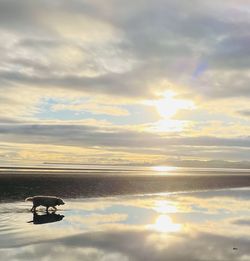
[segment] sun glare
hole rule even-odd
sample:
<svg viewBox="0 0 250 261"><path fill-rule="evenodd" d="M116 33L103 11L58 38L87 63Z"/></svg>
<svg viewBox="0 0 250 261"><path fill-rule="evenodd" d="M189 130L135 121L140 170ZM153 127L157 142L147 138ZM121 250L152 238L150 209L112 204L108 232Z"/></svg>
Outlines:
<svg viewBox="0 0 250 261"><path fill-rule="evenodd" d="M194 108L194 104L193 102L189 100L177 99L175 98L176 94L172 92L168 91L163 94L164 98L157 101L155 103L156 108L161 117L165 119L169 119L175 115L179 110L186 109L192 109Z"/></svg>
<svg viewBox="0 0 250 261"><path fill-rule="evenodd" d="M149 226L150 229L153 229L157 231L158 232L164 233L171 232L176 232L180 231L182 226L181 224L177 224L173 223L172 219L169 216L165 215L160 215L156 220L154 224L150 225Z"/></svg>
<svg viewBox="0 0 250 261"><path fill-rule="evenodd" d="M167 172L176 170L176 167L168 166L154 166L151 168L155 171L160 172Z"/></svg>

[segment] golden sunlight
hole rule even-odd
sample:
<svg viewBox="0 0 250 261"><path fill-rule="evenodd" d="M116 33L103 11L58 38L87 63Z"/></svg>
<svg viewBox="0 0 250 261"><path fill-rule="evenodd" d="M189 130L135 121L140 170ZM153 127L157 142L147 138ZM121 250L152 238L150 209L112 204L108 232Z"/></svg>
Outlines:
<svg viewBox="0 0 250 261"><path fill-rule="evenodd" d="M153 229L159 232L165 233L170 232L177 232L181 230L182 226L181 224L177 224L173 223L172 219L169 216L165 215L161 215L156 219L155 224L154 224L147 226L151 229Z"/></svg>
<svg viewBox="0 0 250 261"><path fill-rule="evenodd" d="M155 101L155 105L158 112L162 118L167 119L168 119L175 115L179 110L186 109L192 109L195 107L193 102L189 100L177 99L175 98L176 94L174 92L168 91L163 94L164 98L157 101Z"/></svg>

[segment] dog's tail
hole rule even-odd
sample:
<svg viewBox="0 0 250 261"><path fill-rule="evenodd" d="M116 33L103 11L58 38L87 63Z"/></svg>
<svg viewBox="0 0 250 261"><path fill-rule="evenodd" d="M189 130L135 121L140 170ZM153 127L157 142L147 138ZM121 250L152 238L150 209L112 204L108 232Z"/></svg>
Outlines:
<svg viewBox="0 0 250 261"><path fill-rule="evenodd" d="M33 197L29 197L24 200L26 201L32 201L33 203Z"/></svg>

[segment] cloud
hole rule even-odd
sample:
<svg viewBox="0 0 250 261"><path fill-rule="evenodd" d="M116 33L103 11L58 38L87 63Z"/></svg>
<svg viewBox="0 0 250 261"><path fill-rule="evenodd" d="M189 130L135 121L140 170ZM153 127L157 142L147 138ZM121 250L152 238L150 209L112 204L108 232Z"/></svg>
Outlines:
<svg viewBox="0 0 250 261"><path fill-rule="evenodd" d="M232 222L232 223L237 225L244 226L250 226L250 220L248 219L237 219Z"/></svg>
<svg viewBox="0 0 250 261"><path fill-rule="evenodd" d="M55 4L39 1L35 3L26 0L21 4L14 1L2 1L2 30L9 30L16 39L14 46L6 50L10 53L17 50L15 59L8 61L11 66L17 61L24 67L33 68L34 74L29 74L13 69L8 72L1 71L1 78L12 84L29 84L35 86L69 88L89 92L128 96L139 96L153 95L152 87L157 81L167 79L176 83L181 82L185 86L200 59L207 60L208 66L208 71L215 71L216 78L207 78L204 74L204 79L195 83L200 86L204 85L204 81L210 81L211 88L209 92L200 88L194 89L189 85L189 92L198 91L201 95L228 96L228 87L227 81L229 77L233 95L246 95L248 78L247 73L239 70L243 67L247 67L247 51L248 37L246 33L249 25L247 18L243 21L233 20L222 14L223 10L229 13L232 9L231 4L222 4L218 6L195 1L196 8L187 1L173 3L169 1L151 1L146 5L140 1L132 5L128 3L124 5L119 1L106 6L97 1L90 3L83 3L79 1L73 1L70 5L63 0ZM234 66L238 74L229 71L221 72L222 67ZM222 74L219 90L215 87L217 72ZM245 11L234 8L235 18ZM27 36L27 31L35 31L33 37ZM26 52L27 56L25 61L21 51ZM98 74L94 77L88 77L87 74ZM234 80L241 78L241 85ZM39 56L46 62L41 64ZM84 76L78 73L86 71ZM66 23L61 21L71 21Z"/></svg>
<svg viewBox="0 0 250 261"><path fill-rule="evenodd" d="M250 37L248 34L244 35L231 35L226 37L218 43L216 47L215 46L215 51L210 58L211 59L211 63L219 69L227 69L241 71L248 70L248 69L250 65L248 58L248 47L250 43Z"/></svg>
<svg viewBox="0 0 250 261"><path fill-rule="evenodd" d="M118 116L125 116L129 115L128 111L124 109L114 106L98 104L96 104L92 102L84 102L86 103L70 104L56 104L52 106L52 110L57 111L69 110L71 111L82 112L86 111L91 113L101 115L99 114Z"/></svg>
<svg viewBox="0 0 250 261"><path fill-rule="evenodd" d="M167 136L163 136L155 133L151 133L128 130L117 129L113 127L100 128L96 126L87 125L53 124L19 124L15 125L9 124L2 124L0 127L0 133L2 141L11 141L18 142L43 144L52 144L76 146L91 146L124 147L143 147L141 148L159 147L163 148L166 146L174 145L179 146L209 146L237 147L248 148L250 145L250 141L248 137L226 138L208 137L184 137L171 135Z"/></svg>
<svg viewBox="0 0 250 261"><path fill-rule="evenodd" d="M240 110L238 111L236 112L244 117L250 117L250 110Z"/></svg>
<svg viewBox="0 0 250 261"><path fill-rule="evenodd" d="M50 2L46 1L35 1L0 0L0 37L2 41L0 47L0 104L1 122L6 124L1 129L3 140L10 142L22 142L26 140L36 145L39 140L44 144L50 144L77 146L92 146L144 148L154 148L158 151L170 146L183 147L237 147L248 148L248 123L244 122L248 116L249 84L249 69L248 48L250 40L248 31L250 22L246 1L228 1L219 3L203 1L169 1L158 0L127 2L112 0L105 4L99 0L83 2L79 0ZM141 131L141 126L131 126L127 132L127 125L131 125L136 116L126 106L131 105L135 106L149 100L160 99L166 90L171 90L181 97L186 97L198 101L200 108L204 108L203 115L195 115L187 128L182 128L174 139ZM66 110L71 116L76 112L83 111L91 113L91 117L111 121L114 126L123 124L125 131L102 130L93 128L74 126L69 130L67 124L60 126L47 126L41 115L54 118ZM83 105L73 101L66 95L73 97L77 100L88 97L91 101ZM211 119L220 115L219 124L205 121L209 110ZM145 113L138 117L153 126ZM42 106L49 100L58 100L53 106ZM39 121L39 125L32 126L25 123ZM136 132L131 131L132 127L138 128ZM205 106L212 101L212 106ZM64 96L66 101L59 100ZM238 101L236 106L233 99Z"/></svg>
<svg viewBox="0 0 250 261"><path fill-rule="evenodd" d="M54 256L58 257L67 255L67 253L71 253L70 259L76 260L80 257L95 257L95 260L103 260L103 256L118 258L122 260L146 260L150 259L159 260L168 260L179 261L184 259L190 261L203 259L208 257L213 260L235 260L236 256L231 246L240 246L240 250L237 254L237 258L247 257L250 255L248 246L250 242L244 238L236 238L207 233L198 233L193 235L185 234L177 236L170 234L162 238L154 232L128 229L126 230L118 230L111 232L106 231L91 233L86 233L55 240L47 243L42 243L19 249L18 253L13 252L8 254L8 258L21 257L27 260L33 257L33 253L36 253L36 258L40 256L48 255L49 257ZM54 248L49 248L48 245L53 243Z"/></svg>

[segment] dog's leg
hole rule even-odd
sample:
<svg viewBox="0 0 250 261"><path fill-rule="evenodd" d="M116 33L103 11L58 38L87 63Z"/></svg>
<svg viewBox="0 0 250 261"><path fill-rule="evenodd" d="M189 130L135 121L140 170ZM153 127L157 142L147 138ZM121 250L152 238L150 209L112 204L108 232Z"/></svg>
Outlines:
<svg viewBox="0 0 250 261"><path fill-rule="evenodd" d="M33 206L30 211L33 212L37 211L36 210L36 207L33 203Z"/></svg>
<svg viewBox="0 0 250 261"><path fill-rule="evenodd" d="M53 208L56 212L57 210L57 209L54 205Z"/></svg>

